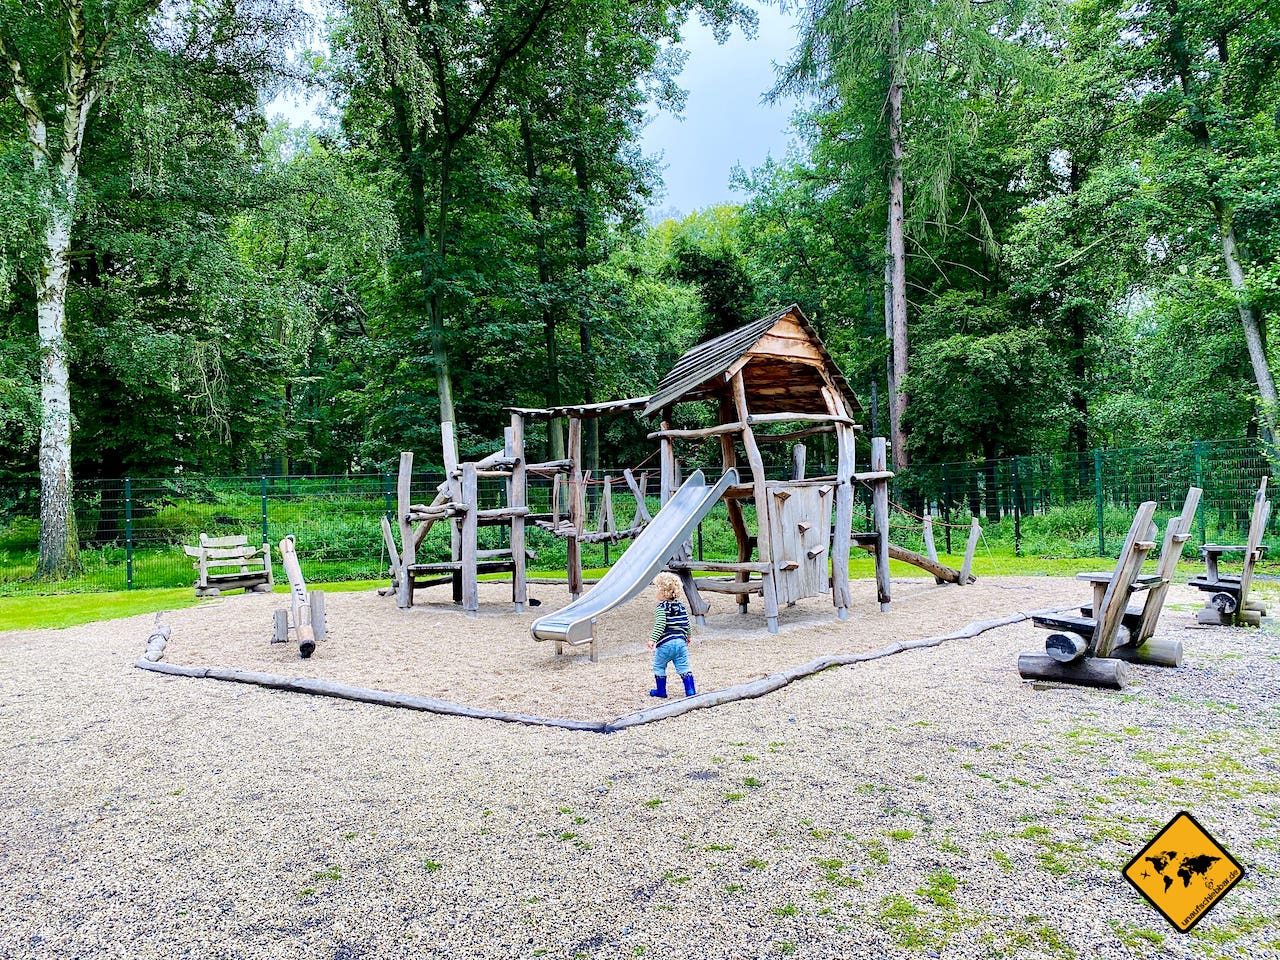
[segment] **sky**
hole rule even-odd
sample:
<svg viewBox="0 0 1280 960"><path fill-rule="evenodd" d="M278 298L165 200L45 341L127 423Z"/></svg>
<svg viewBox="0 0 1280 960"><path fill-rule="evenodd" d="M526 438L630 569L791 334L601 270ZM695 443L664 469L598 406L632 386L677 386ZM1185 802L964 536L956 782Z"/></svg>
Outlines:
<svg viewBox="0 0 1280 960"><path fill-rule="evenodd" d="M777 80L774 64L786 62L796 41L796 15L783 13L772 7L756 6L760 27L752 40L737 31L723 44L717 44L710 31L692 17L682 32L681 47L690 53L678 82L689 94L681 117L654 110L641 136L645 154L660 156L665 190L651 202L651 217L682 216L716 204L746 199L729 187L730 173L737 163L749 170L763 162L768 155L781 160L789 143L789 117L796 103L789 100L766 106L761 99ZM267 106L268 116L283 115L291 124L317 123L318 102L295 93L280 95ZM315 0L305 0L304 5L311 9Z"/></svg>
<svg viewBox="0 0 1280 960"><path fill-rule="evenodd" d="M692 19L682 32L683 46L690 54L678 82L689 93L682 120L666 113L654 115L644 130L642 141L646 154L661 154L666 192L653 203L654 211L687 214L714 204L745 199L729 187L730 172L737 163L750 170L770 155L781 160L789 142L789 117L796 104L792 100L768 106L761 99L777 80L774 64L786 62L796 41L796 18L771 7L757 7L760 23L755 39L747 39L738 31L723 45L717 44L708 29Z"/></svg>

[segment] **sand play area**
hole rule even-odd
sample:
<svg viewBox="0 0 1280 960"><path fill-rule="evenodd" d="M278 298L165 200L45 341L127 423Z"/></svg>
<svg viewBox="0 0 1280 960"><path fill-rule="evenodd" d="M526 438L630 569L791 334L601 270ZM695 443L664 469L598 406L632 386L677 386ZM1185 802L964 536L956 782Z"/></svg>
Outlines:
<svg viewBox="0 0 1280 960"><path fill-rule="evenodd" d="M514 614L508 584L482 583L480 615L471 619L449 601L448 587L419 591L414 608L398 610L393 599L370 592L326 594L328 638L308 660L300 659L296 644L269 644L271 611L289 605L282 594L231 594L164 616L172 631L164 660L177 665L226 667L289 676L321 678L377 690L420 695L507 712L590 721L607 720L653 705L651 655L645 646L652 625L653 601L647 593L601 617L596 626L599 659L591 663L587 646L565 647L566 655L556 656L554 643L533 641L528 626L538 617L570 602L564 584L530 584L530 595L543 605ZM769 635L757 604L743 616L731 599L716 597L705 628L697 628L689 652L699 691L721 689L829 655L870 651L894 642L945 634L970 622L1080 602L1082 585L1056 577L986 579L964 588L936 586L932 579L895 579L890 610L880 613L871 581L856 583L850 621L837 622L829 600L813 597L781 612L779 634ZM680 683L671 672L672 697L682 696Z"/></svg>

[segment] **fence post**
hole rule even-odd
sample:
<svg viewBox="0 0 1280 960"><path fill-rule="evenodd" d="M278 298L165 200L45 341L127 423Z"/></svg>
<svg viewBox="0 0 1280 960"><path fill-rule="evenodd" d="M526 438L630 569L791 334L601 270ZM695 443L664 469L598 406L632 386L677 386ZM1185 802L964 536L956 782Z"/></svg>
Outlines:
<svg viewBox="0 0 1280 960"><path fill-rule="evenodd" d="M267 479L264 474L260 478L261 523L262 541L264 544L268 542L268 512L267 489Z"/></svg>
<svg viewBox="0 0 1280 960"><path fill-rule="evenodd" d="M388 521L394 526L394 518L392 510L392 476L389 472L383 473L383 489L385 514Z"/></svg>
<svg viewBox="0 0 1280 960"><path fill-rule="evenodd" d="M946 544L946 552L949 556L952 552L950 516L951 492L950 478L948 466L944 463L942 467L943 486L944 490L943 496L942 511Z"/></svg>
<svg viewBox="0 0 1280 960"><path fill-rule="evenodd" d="M133 586L133 541L132 516L131 479L127 477L124 480L124 509L125 531L126 567L126 590L131 590Z"/></svg>
<svg viewBox="0 0 1280 960"><path fill-rule="evenodd" d="M696 552L698 561L702 562L704 558L703 543L703 530L702 521L697 524L696 537Z"/></svg>
<svg viewBox="0 0 1280 960"><path fill-rule="evenodd" d="M1094 461L1096 512L1096 519L1098 532L1099 554L1100 558L1106 556L1102 478L1102 452L1098 449L1094 449Z"/></svg>
<svg viewBox="0 0 1280 960"><path fill-rule="evenodd" d="M1202 454L1202 442L1198 440L1193 442L1194 460L1195 486L1204 490ZM1207 542L1206 535L1206 519L1207 505L1202 503L1198 513L1198 524L1200 540L1202 546Z"/></svg>
<svg viewBox="0 0 1280 960"><path fill-rule="evenodd" d="M1020 544L1022 507L1019 461L1019 457L1014 457L1012 461L1013 483L1015 550L1015 556L1021 556Z"/></svg>

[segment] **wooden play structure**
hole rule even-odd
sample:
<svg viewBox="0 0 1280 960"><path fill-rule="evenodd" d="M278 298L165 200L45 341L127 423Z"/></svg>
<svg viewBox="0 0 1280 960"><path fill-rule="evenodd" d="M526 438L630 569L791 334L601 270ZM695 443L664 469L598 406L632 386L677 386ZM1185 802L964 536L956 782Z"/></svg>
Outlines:
<svg viewBox="0 0 1280 960"><path fill-rule="evenodd" d="M689 350L649 396L583 405L548 408L512 407L504 450L472 463L456 463L451 424L442 425L446 476L430 502L412 497L412 453L401 454L395 524L384 519L383 530L398 605L410 608L417 588L451 582L455 601L473 616L478 610L477 574L484 572L510 572L516 611L526 604L525 533L530 522L565 540L568 589L575 603L583 597L582 545L645 539L644 559L612 570L594 589L593 611L616 605L635 593L635 582L656 563L680 575L693 617L704 622L709 607L703 593L730 594L745 613L752 595L759 596L768 630L776 633L780 607L830 592L839 619L847 619L851 602L847 560L854 545L873 553L880 609L890 602L889 557L921 566L941 582L971 583L969 567L980 529L974 524L963 571L890 542L887 450L884 438L871 439L869 469L859 473L855 465L858 401L800 308L793 305ZM583 425L588 420L630 413L660 419L650 438L660 442L659 499L664 513L682 483L681 445L718 443L723 470L720 482L704 482L657 532L645 538L645 530L660 519L646 505L649 475L629 470L595 479L583 467ZM707 492L725 500L737 547L735 560L695 561L686 531L714 505ZM527 420L568 421L566 458L541 464L525 462L524 436ZM556 640L557 648L591 639L594 612L584 619L534 623L534 637ZM450 560L418 564L415 553L433 524L442 520L451 524ZM835 473L807 477L805 438L827 435L835 440ZM767 479L761 445L793 444L791 477ZM684 403L711 404L717 421L709 426L674 428L674 409ZM625 482L637 505L632 524L619 530L612 505L614 487ZM531 474L551 480L548 512L534 515L529 506L528 479ZM477 480L486 477L505 479L504 502L482 509ZM479 550L476 530L487 523L510 527L506 546ZM866 489L871 505L869 530L853 530L857 490ZM595 526L591 528L586 489L591 483L601 486ZM755 530L749 528L749 505L754 505Z"/></svg>
<svg viewBox="0 0 1280 960"><path fill-rule="evenodd" d="M298 644L301 658L306 659L311 656L317 643L325 641L326 631L324 591L308 591L296 553L294 536L288 535L281 540L278 547L291 590L291 604L289 610L275 610L272 643L288 642L291 632Z"/></svg>
<svg viewBox="0 0 1280 960"><path fill-rule="evenodd" d="M1190 487L1180 515L1168 522L1157 569L1153 575L1141 575L1142 563L1155 545L1154 502L1143 503L1138 509L1113 573L1081 573L1076 577L1093 585L1093 601L1081 607L1081 616L1039 615L1032 618L1036 626L1050 631L1045 644L1045 654L1021 654L1018 663L1021 675L1028 679L1050 680L1115 689L1123 688L1127 675L1126 662L1175 667L1182 663L1182 644L1178 639L1154 637L1167 592L1191 529L1202 494L1201 488ZM1143 603L1129 605L1131 595L1144 592Z"/></svg>
<svg viewBox="0 0 1280 960"><path fill-rule="evenodd" d="M194 585L196 597L217 597L225 590L236 589L259 592L271 592L274 582L269 543L264 542L259 546L249 546L247 536L210 537L202 533L198 547L182 547L186 555L194 559L192 566L198 575ZM229 567L239 568L231 571L215 572Z"/></svg>
<svg viewBox="0 0 1280 960"><path fill-rule="evenodd" d="M1196 612L1199 623L1209 624L1260 626L1262 617L1266 615L1266 605L1262 601L1249 599L1255 564L1264 557L1266 546L1261 542L1270 516L1271 503L1267 498L1267 479L1264 475L1255 496L1246 545L1207 544L1201 547L1201 554L1206 564L1206 572L1188 582L1191 586L1211 594L1202 610ZM1219 564L1223 554L1241 553L1244 557L1240 574L1225 574L1220 571Z"/></svg>

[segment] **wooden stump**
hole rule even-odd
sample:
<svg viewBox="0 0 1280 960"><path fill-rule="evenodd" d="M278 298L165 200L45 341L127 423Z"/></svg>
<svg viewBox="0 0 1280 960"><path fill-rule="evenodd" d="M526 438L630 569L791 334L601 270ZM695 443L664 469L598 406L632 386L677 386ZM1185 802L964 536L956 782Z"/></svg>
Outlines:
<svg viewBox="0 0 1280 960"><path fill-rule="evenodd" d="M282 643L287 641L288 637L288 611L283 609L274 611L273 616L273 631L271 643Z"/></svg>
<svg viewBox="0 0 1280 960"><path fill-rule="evenodd" d="M326 639L327 633L324 591L311 591L308 595L311 613L311 623L314 636L317 642L321 642Z"/></svg>
<svg viewBox="0 0 1280 960"><path fill-rule="evenodd" d="M1169 638L1154 638L1137 647L1131 645L1119 646L1112 651L1112 657L1128 662L1166 667L1179 667L1183 660L1183 648L1180 640Z"/></svg>
<svg viewBox="0 0 1280 960"><path fill-rule="evenodd" d="M1223 592L1213 593L1207 602L1213 609L1223 614L1234 614L1238 608L1238 598L1231 593Z"/></svg>
<svg viewBox="0 0 1280 960"><path fill-rule="evenodd" d="M1098 688L1118 690L1123 689L1127 679L1127 664L1120 659L1086 657L1074 663L1061 663L1044 654L1024 653L1019 656L1018 667L1021 676L1025 679L1051 681Z"/></svg>

